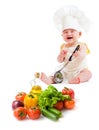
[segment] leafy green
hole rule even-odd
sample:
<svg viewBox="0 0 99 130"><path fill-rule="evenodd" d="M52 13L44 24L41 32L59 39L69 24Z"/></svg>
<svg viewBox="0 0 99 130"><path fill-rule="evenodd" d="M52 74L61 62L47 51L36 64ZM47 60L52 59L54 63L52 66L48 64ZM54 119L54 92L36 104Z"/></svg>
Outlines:
<svg viewBox="0 0 99 130"><path fill-rule="evenodd" d="M53 105L57 103L59 101L63 101L65 98L60 91L57 90L54 86L50 85L47 87L48 88L44 90L44 92L43 90L39 96L38 103L38 104L41 110L43 109L47 109L47 107L53 107Z"/></svg>

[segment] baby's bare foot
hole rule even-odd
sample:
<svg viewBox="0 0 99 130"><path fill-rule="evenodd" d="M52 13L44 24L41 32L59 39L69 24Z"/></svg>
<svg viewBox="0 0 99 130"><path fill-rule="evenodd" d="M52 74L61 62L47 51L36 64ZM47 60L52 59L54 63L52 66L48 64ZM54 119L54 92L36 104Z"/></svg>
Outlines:
<svg viewBox="0 0 99 130"><path fill-rule="evenodd" d="M41 81L42 81L48 85L52 83L53 83L53 82L51 77L47 77L46 74L43 73L42 72L40 77Z"/></svg>
<svg viewBox="0 0 99 130"><path fill-rule="evenodd" d="M70 85L71 84L79 84L80 82L80 81L79 77L74 77L76 78L71 79L68 81Z"/></svg>

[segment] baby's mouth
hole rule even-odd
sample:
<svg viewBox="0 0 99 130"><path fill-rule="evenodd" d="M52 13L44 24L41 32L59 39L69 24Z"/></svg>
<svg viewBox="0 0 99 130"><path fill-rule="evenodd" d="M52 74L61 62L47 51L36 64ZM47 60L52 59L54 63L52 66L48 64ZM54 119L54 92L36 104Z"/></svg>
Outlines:
<svg viewBox="0 0 99 130"><path fill-rule="evenodd" d="M72 39L74 37L67 37L67 39Z"/></svg>

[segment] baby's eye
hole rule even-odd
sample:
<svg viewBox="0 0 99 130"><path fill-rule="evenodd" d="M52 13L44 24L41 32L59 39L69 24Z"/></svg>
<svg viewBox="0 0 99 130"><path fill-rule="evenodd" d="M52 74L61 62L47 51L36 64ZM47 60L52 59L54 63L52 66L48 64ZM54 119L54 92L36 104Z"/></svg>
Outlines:
<svg viewBox="0 0 99 130"><path fill-rule="evenodd" d="M69 32L66 32L68 31L64 32L66 34Z"/></svg>
<svg viewBox="0 0 99 130"><path fill-rule="evenodd" d="M75 32L73 31L75 30L71 30L71 33Z"/></svg>

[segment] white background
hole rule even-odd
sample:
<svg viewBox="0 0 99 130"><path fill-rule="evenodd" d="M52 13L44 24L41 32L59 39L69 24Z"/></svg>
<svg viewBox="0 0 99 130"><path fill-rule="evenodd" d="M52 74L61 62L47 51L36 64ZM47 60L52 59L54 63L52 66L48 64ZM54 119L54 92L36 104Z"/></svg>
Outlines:
<svg viewBox="0 0 99 130"><path fill-rule="evenodd" d="M98 79L98 67L99 63L98 58L99 52L98 48L99 38L99 15L98 17L99 8L97 0L54 0L35 0L37 1L29 0L1 0L0 3L0 90L0 129L20 130L23 129L27 130L28 129L36 129L51 130L57 129L82 130L86 129L99 130L98 118L99 116L99 108ZM67 111L63 112L63 117L57 122L50 121L49 119L43 118L33 121L32 120L18 121L14 118L13 113L11 108L11 104L17 92L22 91L28 92L31 88L30 82L33 78L34 72L38 71L40 72L42 71L49 75L53 71L57 64L56 58L59 51L59 47L63 41L61 36L58 32L54 26L53 21L53 15L56 10L61 7L69 4L73 4L81 8L92 21L93 25L88 35L83 35L81 40L87 42L89 47L91 51L90 55L88 56L89 62L89 67L92 71L93 75L92 79L87 83L76 85L63 84L55 85L60 91L64 86L73 88L75 92L76 97L76 105L75 109L71 111ZM41 83L43 89L47 87L45 84Z"/></svg>

